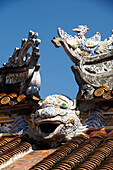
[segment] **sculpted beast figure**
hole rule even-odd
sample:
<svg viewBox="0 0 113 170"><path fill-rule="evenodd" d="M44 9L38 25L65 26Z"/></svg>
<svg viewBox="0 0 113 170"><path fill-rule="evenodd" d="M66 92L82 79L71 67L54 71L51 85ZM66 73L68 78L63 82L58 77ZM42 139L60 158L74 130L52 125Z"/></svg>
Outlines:
<svg viewBox="0 0 113 170"><path fill-rule="evenodd" d="M31 117L32 123L32 129L36 136L38 141L44 143L48 143L51 147L55 147L59 145L61 143L65 142L75 136L79 134L84 134L85 129L86 131L86 126L83 126L80 121L79 117L77 115L77 111L75 111L75 106L73 101L67 97L62 95L49 95L44 99L38 102L39 106L36 111L36 112L32 114L32 119Z"/></svg>

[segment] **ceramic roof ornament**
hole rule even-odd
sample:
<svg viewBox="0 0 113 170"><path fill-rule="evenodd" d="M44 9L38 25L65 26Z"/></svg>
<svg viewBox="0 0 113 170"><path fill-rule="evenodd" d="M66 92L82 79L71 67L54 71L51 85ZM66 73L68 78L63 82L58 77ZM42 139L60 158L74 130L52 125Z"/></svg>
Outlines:
<svg viewBox="0 0 113 170"><path fill-rule="evenodd" d="M41 40L36 37L38 37L38 33L31 31L29 31L28 39L22 39L22 41L21 48L15 48L13 55L10 57L7 63L4 63L2 68L0 68L0 92L4 92L5 91L6 93L15 92L20 94L24 92L27 92L27 94L35 93L38 94L40 89L41 82L40 75L39 71L40 65L38 62L38 60L40 56L39 49L39 47L38 47L41 42ZM30 52L30 46L32 50Z"/></svg>
<svg viewBox="0 0 113 170"><path fill-rule="evenodd" d="M29 31L28 40L27 38L23 39L22 38L21 48L15 48L13 55L10 57L9 58L8 62L3 64L4 67L18 67L31 64L33 62L32 60L34 60L35 63L34 57L33 54L34 52L36 57L36 52L39 52L39 48L38 46L41 42L41 40L36 38L39 36L37 35L39 34L32 31ZM29 53L28 51L31 46L32 48L32 53ZM38 54L37 54L38 56L40 55Z"/></svg>
<svg viewBox="0 0 113 170"><path fill-rule="evenodd" d="M51 147L55 147L62 143L62 142L66 142L66 141L71 139L71 138L80 134L84 134L85 129L86 131L86 126L84 126L82 125L78 116L75 110L75 106L73 101L67 97L62 95L50 95L48 96L42 100L39 101L39 106L34 114L32 114L32 119L31 117L32 123L32 129L36 136L37 136L37 140L41 143L48 143Z"/></svg>
<svg viewBox="0 0 113 170"><path fill-rule="evenodd" d="M75 76L75 80L77 81L79 87L79 91L76 97L77 103L77 108L78 108L80 112L80 116L81 120L84 125L87 125L88 128L92 127L93 128L99 128L104 126L108 126L112 124L112 116L113 110L112 106L113 94L113 29L111 36L103 41L101 41L101 37L100 33L97 32L93 37L86 39L85 35L89 29L88 30L87 26L79 25L78 28L73 29L73 31L78 33L74 37L70 35L65 32L60 28L57 29L59 37L54 37L52 41L54 45L58 48L62 45L65 51L69 57L74 63L74 64L71 68Z"/></svg>
<svg viewBox="0 0 113 170"><path fill-rule="evenodd" d="M110 36L108 40L106 39L105 41L101 41L101 36L99 32L96 32L96 33L93 37L86 39L85 35L89 29L85 24L85 26L81 25L79 25L78 28L73 29L73 31L78 33L76 37L76 34L74 37L70 35L65 32L60 28L57 29L59 37L54 37L52 41L56 47L58 47L62 44L63 47L67 54L74 63L75 63L81 60L82 58L82 56L90 56L102 53L103 52L110 52L109 50L113 49L113 35Z"/></svg>
<svg viewBox="0 0 113 170"><path fill-rule="evenodd" d="M30 115L32 111L35 107L40 99L39 92L41 84L40 75L39 71L40 65L38 62L40 55L39 51L39 47L38 47L41 42L41 41L38 37L38 33L31 31L29 31L28 39L22 39L22 41L21 48L15 48L13 55L9 57L8 62L3 64L3 67L0 68L0 127L1 137L8 136L19 136L24 134L29 133L29 124L27 123L27 119L29 116L26 119L26 114ZM29 50L30 48L31 46L31 50Z"/></svg>
<svg viewBox="0 0 113 170"><path fill-rule="evenodd" d="M80 89L84 89L84 84L86 87L86 84L92 88L91 92L93 95L93 93L95 89L104 85L109 87L111 90L113 87L113 76L112 72L113 72L112 68L113 62L112 58L113 54L113 34L109 37L108 41L106 38L103 42L101 39L100 33L97 32L93 37L87 39L86 40L85 35L88 29L87 26L83 26L81 25L77 28L72 30L78 33L78 36L73 37L69 35L65 32L59 28L58 29L58 33L59 37L54 37L52 41L55 45L55 46L59 47L62 44L63 47L69 57L75 64L75 65L71 67L73 72L75 76L75 78L80 88Z"/></svg>
<svg viewBox="0 0 113 170"><path fill-rule="evenodd" d="M79 25L78 28L72 29L73 31L79 33L77 35L79 39L80 47L82 50L91 52L91 54L94 54L94 50L96 53L96 51L99 47L100 42L101 40L101 36L99 32L95 32L97 33L92 37L87 39L86 40L85 35L89 29L85 24L85 26L81 25Z"/></svg>

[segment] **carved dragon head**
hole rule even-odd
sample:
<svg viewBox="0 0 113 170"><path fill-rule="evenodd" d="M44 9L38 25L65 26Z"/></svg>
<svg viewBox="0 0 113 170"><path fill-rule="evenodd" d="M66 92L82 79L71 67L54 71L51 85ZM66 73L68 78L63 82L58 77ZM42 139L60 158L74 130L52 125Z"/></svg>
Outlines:
<svg viewBox="0 0 113 170"><path fill-rule="evenodd" d="M62 95L49 95L44 99L39 102L39 107L33 115L32 113L32 128L35 133L37 137L40 142L48 143L51 147L55 147L56 146L60 143L64 142L81 133L85 130L86 130L84 125L83 127L75 111L75 106L72 100Z"/></svg>

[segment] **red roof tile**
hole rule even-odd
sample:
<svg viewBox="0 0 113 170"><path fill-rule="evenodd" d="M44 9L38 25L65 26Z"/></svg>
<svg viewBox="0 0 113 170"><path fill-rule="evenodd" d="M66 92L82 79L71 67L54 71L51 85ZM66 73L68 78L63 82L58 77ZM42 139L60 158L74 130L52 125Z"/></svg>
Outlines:
<svg viewBox="0 0 113 170"><path fill-rule="evenodd" d="M21 170L19 169L25 170L29 169L30 170L38 169L39 170L44 169L44 170L48 169L61 170L67 170L71 169L82 170L104 169L112 169L113 165L113 133L111 132L108 134L101 131L98 131L94 134L90 136L92 137L87 138L86 136L82 135L75 137L71 140L64 144L60 147L56 149L41 150L37 150L33 151L22 158L21 158L5 168L5 169L12 170L10 169L17 170ZM14 154L18 154L19 152L23 152L26 147L30 147L31 145L26 142L22 142L21 140L21 143L17 145L19 146L15 146L14 145L15 149L8 149L11 150L9 153L5 151L6 154L0 158L1 162L6 161L9 157L7 156L13 156ZM17 140L18 139L13 139L13 141L9 142L12 147L13 142Z"/></svg>

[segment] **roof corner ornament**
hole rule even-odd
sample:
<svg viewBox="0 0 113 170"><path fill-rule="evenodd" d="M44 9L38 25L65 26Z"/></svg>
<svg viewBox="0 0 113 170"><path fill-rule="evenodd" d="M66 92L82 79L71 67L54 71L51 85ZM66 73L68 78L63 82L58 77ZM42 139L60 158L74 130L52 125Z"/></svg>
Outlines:
<svg viewBox="0 0 113 170"><path fill-rule="evenodd" d="M4 67L19 67L31 64L32 62L32 60L36 62L36 55L39 59L40 54L37 52L39 52L39 48L38 46L41 42L41 40L36 38L39 36L37 35L39 34L32 31L29 31L28 39L26 38L22 39L21 48L18 48L16 47L12 56L10 57L9 58L8 62L3 64ZM31 46L32 48L32 53L28 52L28 51Z"/></svg>
<svg viewBox="0 0 113 170"><path fill-rule="evenodd" d="M40 47L38 47L41 42L41 40L36 37L38 37L38 33L31 31L29 31L28 39L22 39L22 41L21 48L15 48L15 49L12 56L10 58L9 56L8 62L4 63L2 68L0 68L0 93L4 92L5 91L8 93L15 92L20 94L26 92L27 92L29 96L30 93L37 93L39 92L41 83L39 70L40 66L40 65L38 62L39 56L40 58L39 48ZM30 49L31 47L31 51Z"/></svg>
<svg viewBox="0 0 113 170"><path fill-rule="evenodd" d="M62 45L67 54L74 63L75 63L81 60L83 57L88 56L94 56L100 54L109 52L113 50L113 31L112 29L112 34L107 41L107 39L106 39L103 41L101 41L101 36L99 32L96 32L95 35L90 38L87 39L85 36L85 35L89 29L85 24L85 26L81 25L80 24L77 28L71 29L74 30L72 31L77 33L77 35L73 36L70 35L65 32L60 28L57 29L57 30L59 37L54 37L52 41L55 46L56 47L60 47L58 46Z"/></svg>
<svg viewBox="0 0 113 170"><path fill-rule="evenodd" d="M70 35L60 28L57 29L58 33L59 36L52 39L52 43L57 47L61 46L62 45L69 58L73 61L75 65L71 66L72 71L79 86L79 92L77 96L77 101L78 99L77 105L80 109L81 108L85 111L92 107L95 107L94 102L95 101L96 102L110 100L113 98L113 30L110 32L112 32L111 36L103 41L101 40L101 36L99 32L96 32L95 35L89 38L86 38L85 35L89 29L87 26L80 25L76 28L72 29L73 31L77 33L77 35L73 36ZM86 105L86 101L88 103L88 107L82 107L82 103ZM89 102L93 100L92 104ZM89 108L89 103L90 103L90 107Z"/></svg>

